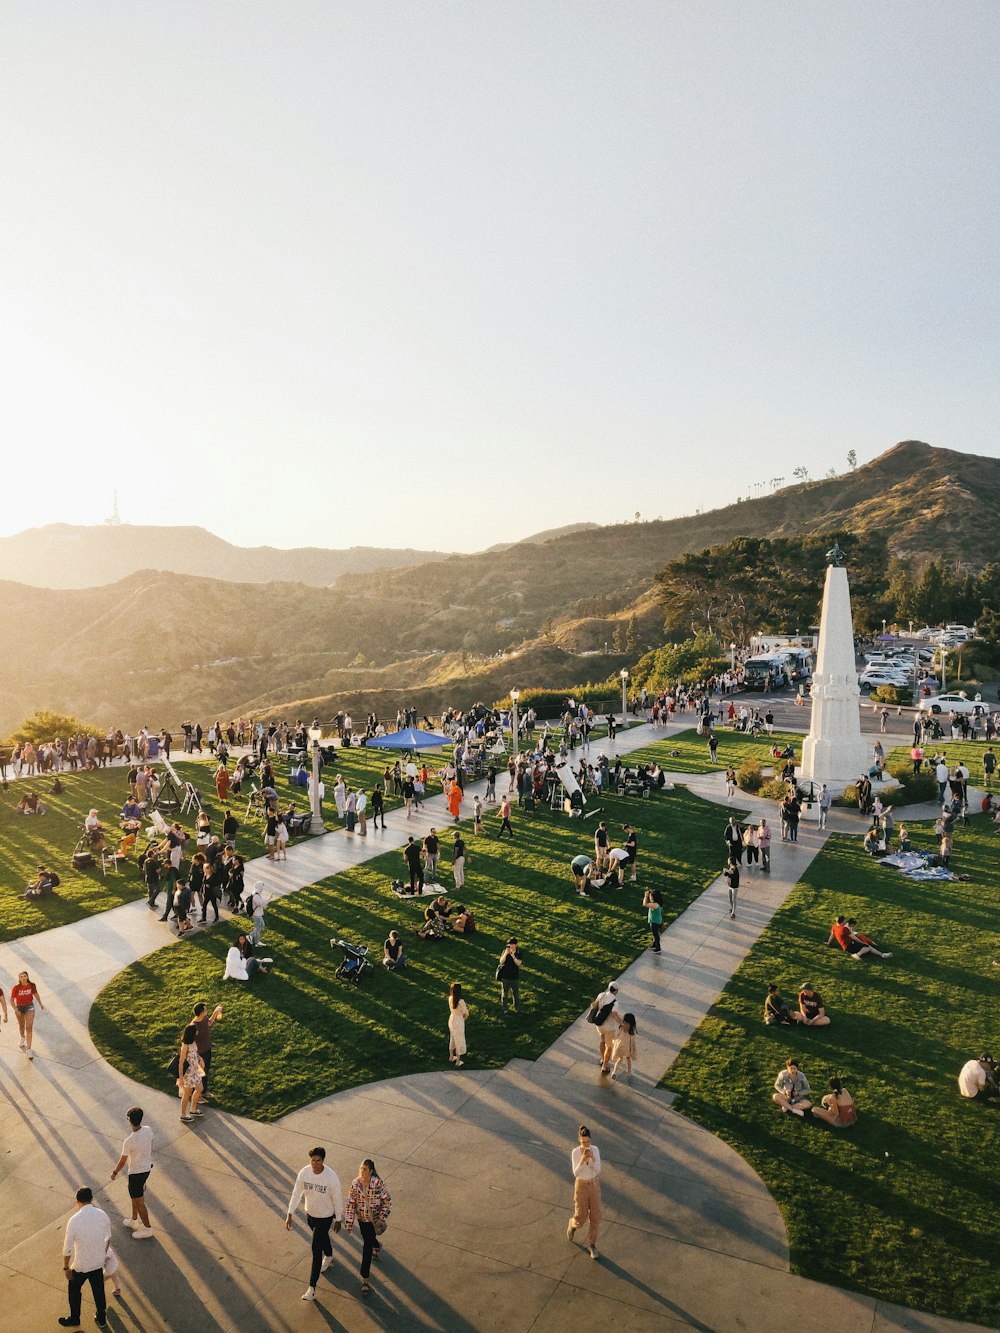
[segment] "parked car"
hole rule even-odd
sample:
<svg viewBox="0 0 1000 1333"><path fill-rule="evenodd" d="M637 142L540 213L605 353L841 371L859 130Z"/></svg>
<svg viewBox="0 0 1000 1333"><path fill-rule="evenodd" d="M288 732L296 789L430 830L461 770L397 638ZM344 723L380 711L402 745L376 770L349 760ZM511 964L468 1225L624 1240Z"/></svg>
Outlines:
<svg viewBox="0 0 1000 1333"><path fill-rule="evenodd" d="M990 705L977 696L971 700L965 691L953 691L922 699L919 706L921 711L935 714L971 714L977 711L984 716L990 713Z"/></svg>
<svg viewBox="0 0 1000 1333"><path fill-rule="evenodd" d="M883 668L871 668L861 673L859 677L859 684L862 689L873 689L883 685L899 688L904 688L910 683L908 675L901 671L888 670Z"/></svg>

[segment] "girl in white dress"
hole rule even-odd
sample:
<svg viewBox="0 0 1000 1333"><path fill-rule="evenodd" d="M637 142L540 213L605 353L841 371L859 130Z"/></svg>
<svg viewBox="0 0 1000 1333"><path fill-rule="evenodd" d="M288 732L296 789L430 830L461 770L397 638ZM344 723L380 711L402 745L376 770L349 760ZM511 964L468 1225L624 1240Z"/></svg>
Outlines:
<svg viewBox="0 0 1000 1333"><path fill-rule="evenodd" d="M462 996L462 987L460 983L452 983L449 993L449 1018L448 1023L450 1040L449 1053L449 1061L455 1061L456 1067L461 1067L463 1063L462 1057L466 1052L465 1024L469 1014L469 1010Z"/></svg>

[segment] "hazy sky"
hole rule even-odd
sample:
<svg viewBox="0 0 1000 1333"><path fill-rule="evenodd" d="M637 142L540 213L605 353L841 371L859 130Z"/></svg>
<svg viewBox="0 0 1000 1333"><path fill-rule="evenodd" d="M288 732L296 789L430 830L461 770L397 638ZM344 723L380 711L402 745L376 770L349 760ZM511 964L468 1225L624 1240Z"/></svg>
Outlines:
<svg viewBox="0 0 1000 1333"><path fill-rule="evenodd" d="M153 3L10 0L0 12L2 426L7 491L0 533L54 521L102 522L117 484L123 520L202 525L239 544L404 545L470 550L572 521L674 516L722 504L802 465L815 477L876 456L901 438L998 455L998 5L995 0L582 3L498 2Z"/></svg>

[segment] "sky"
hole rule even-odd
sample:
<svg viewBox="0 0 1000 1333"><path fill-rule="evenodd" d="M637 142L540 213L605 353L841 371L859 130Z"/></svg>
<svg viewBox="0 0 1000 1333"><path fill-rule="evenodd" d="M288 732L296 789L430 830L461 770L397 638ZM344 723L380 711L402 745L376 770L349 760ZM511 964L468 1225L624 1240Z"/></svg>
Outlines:
<svg viewBox="0 0 1000 1333"><path fill-rule="evenodd" d="M103 523L117 500L124 522L200 525L239 545L404 546L471 551L566 523L680 516L764 492L802 466L812 478L868 461L904 439L998 457L1000 324L997 54L1000 8L994 1L640 0L621 5L555 0L180 3L11 0L0 9L0 163L6 194L0 214L0 419L7 495L0 536L51 522Z"/></svg>

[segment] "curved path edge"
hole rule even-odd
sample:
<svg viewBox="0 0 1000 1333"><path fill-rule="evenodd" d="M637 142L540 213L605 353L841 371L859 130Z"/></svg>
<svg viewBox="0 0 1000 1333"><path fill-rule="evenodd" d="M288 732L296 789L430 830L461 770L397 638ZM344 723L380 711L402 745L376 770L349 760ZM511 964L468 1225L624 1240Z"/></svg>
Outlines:
<svg viewBox="0 0 1000 1333"><path fill-rule="evenodd" d="M110 1216L122 1266L124 1301L113 1303L111 1326L144 1330L215 1331L344 1328L563 1330L584 1319L647 1328L755 1329L771 1326L776 1302L807 1300L812 1322L852 1330L944 1330L970 1327L817 1284L788 1273L785 1228L765 1185L727 1145L672 1110L670 1096L655 1085L824 840L818 830L805 826L799 845L775 845L772 877L748 884L734 923L717 880L663 933L663 955L641 955L619 979L643 1035L642 1075L630 1086L597 1078L595 1036L582 1017L535 1062L513 1061L502 1070L428 1073L380 1082L323 1099L268 1125L215 1111L193 1132L177 1123L177 1101L127 1080L97 1055L86 1026L91 1000L120 969L171 941L142 901L0 948L0 973L26 966L46 978L36 1061L26 1062L7 1035L0 1054L0 1287L6 1322L27 1332L52 1326L66 1307L58 1253L73 1190L90 1182ZM358 1238L339 1239L315 1307L300 1301L308 1261L302 1227L286 1234L281 1223L294 1171L317 1139L344 1180L350 1179L361 1156L374 1155L397 1198L375 1294L367 1304L357 1299ZM362 841L338 833L296 845L286 864L249 863L248 874L279 895L390 849L446 817L442 798L432 798L412 823L397 815L387 832ZM105 1184L124 1137L124 1108L139 1099L156 1131L157 1165L149 1184L156 1243L132 1243L119 1218L128 1209L124 1186ZM577 1122L593 1120L606 1163L600 1264L564 1239L570 1194L568 1156ZM686 720L665 731L641 727L619 737L620 754L687 727ZM708 800L725 799L719 775L675 778Z"/></svg>

